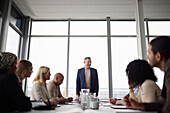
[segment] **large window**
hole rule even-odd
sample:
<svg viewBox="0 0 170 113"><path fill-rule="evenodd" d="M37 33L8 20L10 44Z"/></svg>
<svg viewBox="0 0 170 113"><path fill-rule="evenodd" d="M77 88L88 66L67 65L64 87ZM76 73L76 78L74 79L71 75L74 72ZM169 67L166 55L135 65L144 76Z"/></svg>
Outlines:
<svg viewBox="0 0 170 113"><path fill-rule="evenodd" d="M9 25L8 34L6 47L6 51L9 52L11 52L17 55L18 55L19 45L20 36L15 30L14 32L14 28L13 30Z"/></svg>
<svg viewBox="0 0 170 113"><path fill-rule="evenodd" d="M59 72L63 74L64 76L64 80L62 86L61 84L61 88L63 96L65 96L66 92L66 83L67 63L67 43L68 38L64 36L68 34L68 22L66 21L33 21L32 24L32 34L30 46L30 52L29 59L33 64L33 72L31 76L28 80L28 87L27 89L29 97L32 94L30 93L32 86L32 82L36 75L40 66L47 66L50 68L51 74L50 80L52 80L55 74Z"/></svg>
<svg viewBox="0 0 170 113"><path fill-rule="evenodd" d="M106 21L71 21L71 25L70 32L71 35L106 35L107 33L107 29L106 31L107 26Z"/></svg>
<svg viewBox="0 0 170 113"><path fill-rule="evenodd" d="M28 95L30 96L31 93L30 93L32 85L32 82L36 75L40 66L46 66L50 68L51 74L50 80L52 80L55 74L56 73L60 72L61 73L65 76L65 80L66 78L66 74L67 60L67 38L61 37L63 38L56 37L58 38L48 38L50 37L42 38L38 38L32 37L31 41L30 50L30 56L29 60L33 63L33 72L31 76L28 80ZM65 81L64 79L62 86L61 84L62 93L65 94L66 82L66 80Z"/></svg>
<svg viewBox="0 0 170 113"><path fill-rule="evenodd" d="M137 48L137 38L132 37L132 38L127 37L125 38L118 37L118 38L115 37L111 39L112 51L112 75L113 89L113 93L114 97L121 98L129 92L128 85L128 80L125 71L126 67L130 61L135 60L133 59L138 59Z"/></svg>
<svg viewBox="0 0 170 113"><path fill-rule="evenodd" d="M108 68L107 61L108 63L107 56L107 37L106 39L107 30L106 21L71 21L70 24L70 36L71 34L70 41L70 54L69 59L70 57L69 73L69 83L68 87L69 91L69 96L73 96L74 97L76 93L76 81L77 73L78 69L84 67L84 63L83 62L85 57L91 57L92 61L92 66L90 67L96 68L98 72L99 86L99 98L108 98ZM75 36L77 37L72 37ZM91 37L94 36L96 37Z"/></svg>
<svg viewBox="0 0 170 113"><path fill-rule="evenodd" d="M58 22L54 21L35 21L34 23L33 21L32 30L32 35L67 35L68 33L68 22L66 21L56 21Z"/></svg>
<svg viewBox="0 0 170 113"><path fill-rule="evenodd" d="M83 62L85 57L91 57L92 61L92 67L97 69L98 73L99 83L99 99L109 99L108 63L108 54L107 21L75 21L69 20L71 21L33 21L32 26L32 30L30 48L30 54L29 59L33 64L33 72L32 77L28 79L29 97L32 85L32 82L40 66L46 66L50 67L52 76L51 77L51 81L55 73L60 72L65 76L64 83L60 86L64 97L68 88L68 97L69 96L76 97L76 81L77 73L78 69L84 67L84 63ZM136 21L110 21L111 31L111 46L112 72L113 94L114 97L121 98L127 93L129 92L128 86L128 82L125 70L129 62L138 59L138 49L136 33ZM149 35L170 35L168 31L167 31L170 27L170 21L148 21ZM158 85L162 88L163 80L163 72L156 68L153 68L158 78ZM66 79L68 79L68 87L66 86ZM68 78L66 78L67 71L68 69ZM66 61L69 59L69 62Z"/></svg>
<svg viewBox="0 0 170 113"><path fill-rule="evenodd" d="M134 21L111 21L111 35L127 35L125 36L130 35L136 35L136 22Z"/></svg>
<svg viewBox="0 0 170 113"><path fill-rule="evenodd" d="M126 67L130 61L135 60L133 59L138 59L137 47L136 28L136 22L134 21L111 21L111 35L113 36L111 39L112 65L112 74L113 92L113 96L119 98L121 98L129 92L128 85L128 80L125 71ZM120 37L116 37L113 35L116 35ZM131 37L131 36L135 36L136 37Z"/></svg>
<svg viewBox="0 0 170 113"><path fill-rule="evenodd" d="M21 45L20 40L21 36L22 38L22 33L23 33L21 28L22 18L20 11L19 13L18 11L13 5L12 3L11 10L9 21L10 22L8 28L7 40L6 45L6 49L5 51L14 53L15 54L18 56L20 52L21 51L18 51L22 49L19 49L20 43ZM1 23L1 18L0 20L0 25Z"/></svg>
<svg viewBox="0 0 170 113"><path fill-rule="evenodd" d="M106 37L104 38L95 38L91 37L87 38L78 37L74 38L71 38L70 43L70 63L69 74L69 96L75 96L76 90L76 81L77 73L78 69L84 67L84 58L87 57L91 57L92 63L91 67L96 68L98 72L99 86L99 98L108 98L108 68L107 61L108 63L107 56L107 42Z"/></svg>
<svg viewBox="0 0 170 113"><path fill-rule="evenodd" d="M160 35L158 36L163 35L170 35L169 28L170 30L170 21L150 21L148 22L149 30L149 35Z"/></svg>
<svg viewBox="0 0 170 113"><path fill-rule="evenodd" d="M68 22L64 21L34 21L32 25L32 35L30 47L30 55L29 59L33 64L33 72L32 76L28 79L28 85L29 89L28 91L28 95L30 95L31 88L32 86L32 82L40 66L45 65L50 67L52 76L51 77L51 81L53 77L53 76L56 72L60 72L66 75L67 67L67 59L69 58L68 91L68 96L70 96L75 97L76 93L76 82L77 70L80 68L84 67L84 58L88 56L92 58L92 67L96 68L98 70L99 82L99 97L102 98L108 98L108 70L107 66L108 62L107 57L107 43L106 32L107 34L106 27L106 21L71 21L70 24L70 43L69 50L70 54L69 55L67 54L68 50L67 48L68 46L68 37L64 37L68 34ZM65 96L66 86L66 76L64 82L64 83L61 88L64 97ZM63 36L61 37L59 39L59 36ZM105 35L105 37L102 36ZM40 37L43 36L45 37Z"/></svg>

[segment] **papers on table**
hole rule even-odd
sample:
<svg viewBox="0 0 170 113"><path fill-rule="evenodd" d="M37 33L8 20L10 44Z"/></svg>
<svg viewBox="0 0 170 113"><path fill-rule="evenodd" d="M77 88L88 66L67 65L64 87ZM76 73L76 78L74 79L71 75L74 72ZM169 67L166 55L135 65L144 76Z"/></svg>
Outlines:
<svg viewBox="0 0 170 113"><path fill-rule="evenodd" d="M113 104L109 103L109 100L108 100L100 100L100 105L105 106L111 107L110 106Z"/></svg>
<svg viewBox="0 0 170 113"><path fill-rule="evenodd" d="M120 105L112 105L111 108L116 109L127 109L126 106Z"/></svg>
<svg viewBox="0 0 170 113"><path fill-rule="evenodd" d="M110 103L102 103L99 105L106 106L112 106L112 104Z"/></svg>

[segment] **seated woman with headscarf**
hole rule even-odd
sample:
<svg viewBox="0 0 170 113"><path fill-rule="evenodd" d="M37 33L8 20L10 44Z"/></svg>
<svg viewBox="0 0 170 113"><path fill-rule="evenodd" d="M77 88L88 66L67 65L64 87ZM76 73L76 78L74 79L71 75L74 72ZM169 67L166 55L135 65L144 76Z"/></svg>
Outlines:
<svg viewBox="0 0 170 113"><path fill-rule="evenodd" d="M20 111L27 111L31 110L31 103L29 98L25 96L25 95L22 90L21 86L19 84L18 79L15 74L16 68L17 70L16 64L17 66L17 56L14 54L7 52L1 52L0 55L0 102L1 100L0 112Z"/></svg>

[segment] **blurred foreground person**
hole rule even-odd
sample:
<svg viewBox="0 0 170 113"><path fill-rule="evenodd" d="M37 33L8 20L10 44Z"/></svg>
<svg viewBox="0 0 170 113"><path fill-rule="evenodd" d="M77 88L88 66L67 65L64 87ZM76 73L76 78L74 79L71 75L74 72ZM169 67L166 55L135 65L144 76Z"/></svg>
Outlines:
<svg viewBox="0 0 170 113"><path fill-rule="evenodd" d="M25 95L22 90L21 85L20 87L16 74L15 76L15 72L17 68L17 56L15 54L7 52L1 52L0 55L0 99L1 101L0 112L4 112L21 111L30 111L31 109L31 103L29 98L25 96Z"/></svg>

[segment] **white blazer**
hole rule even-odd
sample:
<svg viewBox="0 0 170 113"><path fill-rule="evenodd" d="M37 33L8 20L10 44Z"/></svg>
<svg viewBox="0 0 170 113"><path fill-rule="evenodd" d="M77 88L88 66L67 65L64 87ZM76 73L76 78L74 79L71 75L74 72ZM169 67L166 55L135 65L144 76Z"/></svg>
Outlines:
<svg viewBox="0 0 170 113"><path fill-rule="evenodd" d="M31 100L44 101L48 101L48 98L50 101L51 98L46 87L44 86L46 85L43 86L37 81L33 83L31 94Z"/></svg>

